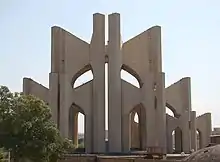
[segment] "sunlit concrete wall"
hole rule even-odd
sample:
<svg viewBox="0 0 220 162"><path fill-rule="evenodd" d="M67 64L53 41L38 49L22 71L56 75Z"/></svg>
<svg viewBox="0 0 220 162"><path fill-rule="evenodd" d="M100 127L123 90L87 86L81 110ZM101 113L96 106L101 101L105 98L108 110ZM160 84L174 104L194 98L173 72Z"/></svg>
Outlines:
<svg viewBox="0 0 220 162"><path fill-rule="evenodd" d="M23 90L24 94L31 94L39 98L47 103L49 103L49 89L40 84L33 80L29 78L24 78L23 81Z"/></svg>
<svg viewBox="0 0 220 162"><path fill-rule="evenodd" d="M212 131L211 118L211 113L206 113L202 115L197 117L196 120L196 128L200 134L201 146L201 148L207 147L210 143L210 136Z"/></svg>
<svg viewBox="0 0 220 162"><path fill-rule="evenodd" d="M93 29L91 41L89 43L79 38L58 26L51 27L51 71L49 75L49 89L28 78L24 78L23 87L24 94L33 94L48 103L52 111L52 117L60 130L63 137L71 138L77 146L78 119L78 113L85 114L85 147L87 153L105 152L105 63L108 63L108 140L110 152L128 152L133 144L143 150L154 147L161 149L159 153L167 153L166 149L170 150L170 135L176 127L180 127L182 131L182 139L183 151L188 152L190 149L195 147L193 143L196 129L195 120L192 116L191 99L190 78L186 77L166 88L165 87L165 74L162 70L161 26L154 26L127 41L123 43L121 39L121 26L120 15L116 13L108 15L108 42L106 46L105 41L105 16L101 14L97 13L93 15ZM92 80L76 88L74 86L75 81L83 74L91 69L93 76ZM121 79L120 73L122 69L134 76L139 81L139 88ZM130 114L135 111L138 113L139 118L138 129L134 128L130 118ZM174 113L174 117L166 116L165 106L170 108ZM205 134L207 134L209 126L206 127ZM189 129L189 121L193 127ZM136 130L138 134L131 132Z"/></svg>

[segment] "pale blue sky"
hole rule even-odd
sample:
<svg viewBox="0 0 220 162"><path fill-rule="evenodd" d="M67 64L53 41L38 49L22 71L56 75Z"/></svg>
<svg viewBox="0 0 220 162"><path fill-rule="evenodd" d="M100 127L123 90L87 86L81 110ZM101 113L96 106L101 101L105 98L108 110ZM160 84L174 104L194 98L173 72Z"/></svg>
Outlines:
<svg viewBox="0 0 220 162"><path fill-rule="evenodd" d="M122 25L122 39L125 41L154 25L158 25L162 26L162 30L163 66L163 70L166 74L166 86L184 77L189 76L192 78L192 103L193 109L199 114L206 112L212 112L213 122L213 126L220 126L220 119L219 115L220 103L219 95L220 89L220 74L217 72L220 68L219 62L220 58L220 0L134 0L82 0L78 1L70 0L0 0L0 71L1 75L0 80L0 84L8 86L13 91L21 91L22 85L22 78L25 76L30 77L43 84L48 87L48 74L50 71L50 26L57 25L66 29L87 41L90 40L92 29L92 14L96 12L107 14L118 11L121 15Z"/></svg>

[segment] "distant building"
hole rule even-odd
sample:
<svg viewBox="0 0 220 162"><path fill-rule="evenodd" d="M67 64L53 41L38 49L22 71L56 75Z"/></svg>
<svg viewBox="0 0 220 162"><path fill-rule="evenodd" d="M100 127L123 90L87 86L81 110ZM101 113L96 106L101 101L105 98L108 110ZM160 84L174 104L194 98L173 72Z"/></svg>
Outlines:
<svg viewBox="0 0 220 162"><path fill-rule="evenodd" d="M211 134L210 139L211 144L220 144L220 128L214 128L214 129Z"/></svg>

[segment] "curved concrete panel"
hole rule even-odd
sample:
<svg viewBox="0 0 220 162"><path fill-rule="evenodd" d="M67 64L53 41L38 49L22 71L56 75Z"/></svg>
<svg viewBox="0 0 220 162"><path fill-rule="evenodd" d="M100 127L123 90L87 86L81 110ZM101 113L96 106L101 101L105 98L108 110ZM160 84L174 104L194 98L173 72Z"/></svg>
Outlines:
<svg viewBox="0 0 220 162"><path fill-rule="evenodd" d="M161 43L159 39L160 39L160 35L161 31L160 32L160 27L156 26L155 26L138 35L124 43L122 47L123 55L123 61L122 59L123 64L127 65L132 69L139 75L142 80L146 77L145 76L146 71L154 71L151 67L153 63L153 67L160 66L162 66L157 63L161 62L160 57L161 57L160 48ZM159 67L156 72L161 71L161 67ZM156 44L156 45L153 44L157 43Z"/></svg>
<svg viewBox="0 0 220 162"><path fill-rule="evenodd" d="M165 92L166 100L167 104L171 106L171 107L175 109L175 112L179 115L187 111L191 111L191 92L190 83L190 79L188 76L187 78L183 78L177 82L176 82L168 87L166 88Z"/></svg>

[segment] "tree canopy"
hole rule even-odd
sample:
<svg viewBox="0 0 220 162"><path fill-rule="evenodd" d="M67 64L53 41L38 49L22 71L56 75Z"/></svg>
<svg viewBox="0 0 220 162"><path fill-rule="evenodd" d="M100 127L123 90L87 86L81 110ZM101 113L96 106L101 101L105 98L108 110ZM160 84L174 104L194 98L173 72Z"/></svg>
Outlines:
<svg viewBox="0 0 220 162"><path fill-rule="evenodd" d="M72 146L68 140L62 138L56 126L51 119L51 111L49 107L41 100L33 96L29 95L24 95L21 93L12 93L8 88L4 86L0 86L0 146L6 149L11 151L11 155L18 161L21 159L29 159L33 161L43 161L47 162L52 161L56 161L66 150Z"/></svg>

